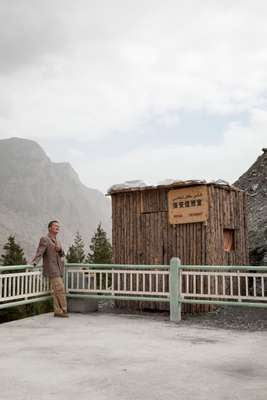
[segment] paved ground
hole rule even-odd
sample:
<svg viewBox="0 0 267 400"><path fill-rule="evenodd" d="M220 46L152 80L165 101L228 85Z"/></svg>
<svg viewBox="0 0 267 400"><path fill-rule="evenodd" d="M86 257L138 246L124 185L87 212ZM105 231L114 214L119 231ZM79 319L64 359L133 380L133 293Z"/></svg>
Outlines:
<svg viewBox="0 0 267 400"><path fill-rule="evenodd" d="M164 400L168 399L191 400L267 400L267 336L266 332L249 332L200 326L183 322L179 325L172 324L164 319L140 316L96 313L87 315L74 314L68 319L56 319L50 313L0 325L0 400L7 400L144 400Z"/></svg>

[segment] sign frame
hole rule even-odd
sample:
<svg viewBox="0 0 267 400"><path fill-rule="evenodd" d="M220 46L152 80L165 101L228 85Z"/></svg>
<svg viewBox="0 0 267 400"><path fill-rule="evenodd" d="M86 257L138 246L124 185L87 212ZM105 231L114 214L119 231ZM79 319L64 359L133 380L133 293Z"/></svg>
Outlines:
<svg viewBox="0 0 267 400"><path fill-rule="evenodd" d="M183 187L171 189L168 192L168 208L169 222L171 225L191 223L204 222L208 221L209 213L209 208L208 189L207 185L199 185L195 186Z"/></svg>

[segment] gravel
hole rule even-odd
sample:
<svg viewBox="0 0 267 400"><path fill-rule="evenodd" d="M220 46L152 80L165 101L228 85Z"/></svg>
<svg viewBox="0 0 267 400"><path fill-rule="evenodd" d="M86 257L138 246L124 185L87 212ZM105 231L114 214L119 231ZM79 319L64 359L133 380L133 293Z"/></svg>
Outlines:
<svg viewBox="0 0 267 400"><path fill-rule="evenodd" d="M227 307L218 307L216 311L203 314L187 314L182 316L182 321L178 324L183 326L192 325L196 325L202 327L206 327L245 331L263 331L267 330L267 309L260 309L251 307L245 308L236 306L234 307L229 306ZM169 320L169 312L154 312L130 311L126 309L117 309L112 302L103 302L99 308L99 311L104 313L125 314L139 316L139 317L144 316L147 318Z"/></svg>
<svg viewBox="0 0 267 400"><path fill-rule="evenodd" d="M229 307L220 307L214 312L201 315L189 315L185 316L182 322L184 324L196 324L200 325L204 327L213 327L225 329L230 329L246 331L262 331L267 330L267 309L245 308L236 306L234 307L227 306Z"/></svg>

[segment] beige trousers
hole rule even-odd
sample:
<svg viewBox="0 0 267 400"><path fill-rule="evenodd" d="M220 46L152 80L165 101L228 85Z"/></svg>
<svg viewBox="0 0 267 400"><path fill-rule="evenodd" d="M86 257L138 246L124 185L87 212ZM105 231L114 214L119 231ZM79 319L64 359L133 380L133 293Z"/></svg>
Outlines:
<svg viewBox="0 0 267 400"><path fill-rule="evenodd" d="M53 297L54 314L55 313L59 314L57 313L67 312L67 302L66 298L64 285L63 280L61 277L52 277L54 278L50 278L50 285Z"/></svg>

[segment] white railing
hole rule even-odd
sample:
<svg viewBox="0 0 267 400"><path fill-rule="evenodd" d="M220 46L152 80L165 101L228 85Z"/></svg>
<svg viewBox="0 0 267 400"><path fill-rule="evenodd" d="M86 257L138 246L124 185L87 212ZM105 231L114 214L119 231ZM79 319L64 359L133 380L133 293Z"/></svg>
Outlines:
<svg viewBox="0 0 267 400"><path fill-rule="evenodd" d="M4 308L7 303L33 299L35 298L39 298L46 295L50 295L49 280L48 278L44 277L42 271L38 270L34 271L27 270L22 272L4 272L0 274L0 308ZM12 267L9 269L12 270Z"/></svg>
<svg viewBox="0 0 267 400"><path fill-rule="evenodd" d="M104 295L110 295L114 296L118 295L148 297L159 296L167 298L169 297L169 273L168 269L162 270L154 270L152 265L148 270L137 270L138 266L128 266L129 270L108 268L109 269L97 269L95 265L93 270L89 266L72 269L71 267L67 268L65 282L67 293L82 293Z"/></svg>
<svg viewBox="0 0 267 400"><path fill-rule="evenodd" d="M241 301L245 300L260 301L267 301L267 273L252 272L243 272L237 271L233 272L207 271L191 271L181 269L181 276L182 278L180 282L181 297L184 299L188 298L209 299L227 299Z"/></svg>
<svg viewBox="0 0 267 400"><path fill-rule="evenodd" d="M122 300L151 301L166 302L170 303L170 317L173 322L181 319L181 304L202 304L233 305L263 307L267 307L267 267L237 266L205 266L181 265L179 258L172 258L170 265L122 265L108 264L104 265L88 264L70 264L66 265L64 278L66 290L68 297L117 299ZM49 279L44 277L41 270L33 269L31 265L25 266L0 267L0 309L42 300L50 297Z"/></svg>
<svg viewBox="0 0 267 400"><path fill-rule="evenodd" d="M170 284L170 274L168 266L162 266L157 270L157 266L139 266L135 265L121 266L125 268L121 270L119 265L109 266L101 266L98 270L97 265L77 265L73 269L70 264L66 270L65 285L68 294L75 293L85 294L108 295L114 296L119 295L147 297L162 297L168 299L170 296L169 290ZM184 302L189 299L196 303L201 300L238 301L267 301L267 272L258 272L259 267L215 266L187 266L177 265L179 285L178 289L180 302ZM250 272L249 269L255 269L255 272Z"/></svg>

